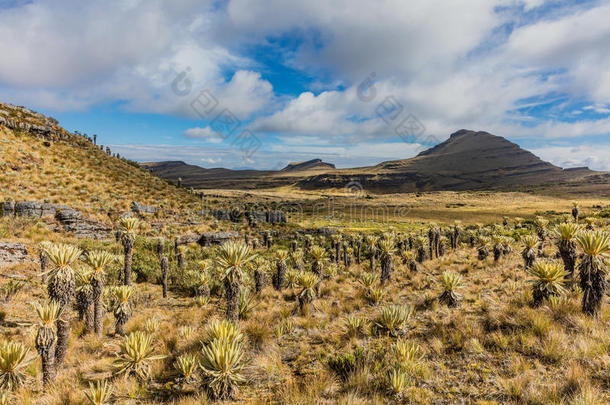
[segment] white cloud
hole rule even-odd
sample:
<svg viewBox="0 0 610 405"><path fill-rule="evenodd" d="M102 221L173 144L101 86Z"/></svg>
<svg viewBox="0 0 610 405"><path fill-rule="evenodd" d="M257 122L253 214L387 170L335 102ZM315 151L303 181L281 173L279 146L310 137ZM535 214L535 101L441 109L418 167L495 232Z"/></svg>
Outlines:
<svg viewBox="0 0 610 405"><path fill-rule="evenodd" d="M575 10L574 13L551 20L544 20L519 28L512 33L507 43L504 58L508 61L535 69L558 71L565 70L560 76L564 82L562 87L578 97L585 95L596 101L603 102L610 99L610 73L606 67L610 65L610 26L607 19L610 14L610 4L602 4L586 10Z"/></svg>
<svg viewBox="0 0 610 405"><path fill-rule="evenodd" d="M610 135L610 118L591 119L568 101L591 104L581 110L610 115L610 26L607 22L610 6L607 2L581 4L555 3L560 11L538 16L546 0L473 0L454 2L439 0L314 0L299 2L280 0L231 0L221 5L213 1L111 0L107 1L39 0L0 10L0 91L5 100L51 111L72 111L100 104L119 102L124 110L198 118L190 105L200 89L207 88L222 108L227 108L241 120L255 119L250 129L277 134L281 142L270 150L297 159L295 152L306 157L317 153L338 157L342 162L407 157L414 151L389 141L396 138L395 127L376 117L376 107L386 96L394 96L404 107L404 114L413 114L426 126L426 133L442 139L459 128L482 130L517 139L573 138ZM314 78L310 92L276 98L272 84L265 79L268 67L260 64L250 46L276 44L272 39L298 35L297 49L283 49L281 62ZM374 71L377 97L369 103L358 98L358 84ZM183 135L220 144L220 138L207 127L188 129ZM532 110L551 96L566 96L568 102L550 108L544 117ZM182 71L188 73L178 87L190 89L187 95L178 95L170 86ZM564 113L580 120L565 123ZM236 166L229 158L222 162ZM221 152L233 156L234 151Z"/></svg>
<svg viewBox="0 0 610 405"><path fill-rule="evenodd" d="M606 144L602 145L588 145L570 146L551 146L533 150L532 152L542 158L558 166L566 168L579 167L588 167L593 170L610 171L610 145Z"/></svg>
<svg viewBox="0 0 610 405"><path fill-rule="evenodd" d="M219 163L223 160L220 158L215 159L213 158L203 158L202 157L201 162L214 165Z"/></svg>
<svg viewBox="0 0 610 405"><path fill-rule="evenodd" d="M219 133L214 131L209 127L205 127L203 128L199 127L189 128L189 129L185 130L183 134L188 138L192 138L201 139L211 143L223 143L223 137Z"/></svg>
<svg viewBox="0 0 610 405"><path fill-rule="evenodd" d="M251 65L251 61L228 49L217 36L218 25L222 23L212 1L183 0L168 2L158 0L142 1L66 1L42 0L18 7L0 11L0 84L4 96L10 101L52 111L68 111L88 108L92 105L120 100L124 108L130 111L196 116L189 105L200 89L207 88L238 116L242 118L265 106L272 97L272 86L257 73L244 69ZM177 95L170 85L181 72L188 72L187 79L191 90L188 95ZM224 79L226 68L236 69L231 80ZM185 89L185 82L180 82L180 89Z"/></svg>
<svg viewBox="0 0 610 405"><path fill-rule="evenodd" d="M371 1L367 0L312 0L300 2L289 2L282 0L232 0L228 7L228 14L235 27L257 38L289 32L299 28L306 36L306 42L292 55L287 56L293 65L300 68L330 68L341 73L341 79L358 80L373 70L380 74L420 75L425 71L431 73L451 70L453 65L468 52L480 44L501 20L494 8L506 1L475 0L455 2L439 0L414 1L392 0Z"/></svg>

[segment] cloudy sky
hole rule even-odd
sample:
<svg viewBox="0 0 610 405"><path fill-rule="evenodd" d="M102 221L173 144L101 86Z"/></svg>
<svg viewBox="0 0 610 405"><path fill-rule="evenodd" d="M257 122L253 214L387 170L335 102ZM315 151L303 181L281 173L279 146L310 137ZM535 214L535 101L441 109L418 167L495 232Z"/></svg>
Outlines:
<svg viewBox="0 0 610 405"><path fill-rule="evenodd" d="M73 0L0 0L0 101L23 105L56 117L65 128L98 135L99 142L135 160L181 160L207 167L279 168L290 162L318 157L343 167L373 164L386 160L410 157L462 128L487 131L505 137L562 167L587 165L600 171L610 169L610 1L498 0L319 0L297 1L275 0L117 0L91 1Z"/></svg>

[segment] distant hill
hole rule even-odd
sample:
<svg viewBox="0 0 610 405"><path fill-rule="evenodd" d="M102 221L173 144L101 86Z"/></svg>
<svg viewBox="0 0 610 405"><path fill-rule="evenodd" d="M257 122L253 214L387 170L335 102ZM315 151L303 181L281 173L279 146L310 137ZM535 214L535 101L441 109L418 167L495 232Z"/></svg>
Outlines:
<svg viewBox="0 0 610 405"><path fill-rule="evenodd" d="M585 184L609 186L610 175L585 168L563 169L542 160L533 154L504 138L482 131L462 130L452 133L448 140L425 151L413 158L383 162L375 166L346 169L335 169L334 165L323 162L319 159L290 164L280 171L235 170L223 169L205 169L179 162L146 163L142 165L156 175L174 180L181 177L185 185L197 188L222 188L239 189L268 188L290 185L305 189L340 189L352 182L359 182L366 191L377 193L453 190L502 190L559 185L572 188Z"/></svg>
<svg viewBox="0 0 610 405"><path fill-rule="evenodd" d="M335 169L335 166L336 165L324 162L320 159L313 159L308 161L302 162L297 162L289 163L286 167L281 170L282 172L295 171L322 170L326 170Z"/></svg>
<svg viewBox="0 0 610 405"><path fill-rule="evenodd" d="M92 138L76 133L72 133L62 128L56 120L23 107L0 103L0 174L0 201L45 201L51 203L68 205L94 216L105 216L108 211L128 211L133 200L142 204L178 208L190 204L197 205L198 199L186 190L178 188L140 168L137 164L114 155L105 147L94 144Z"/></svg>
<svg viewBox="0 0 610 405"><path fill-rule="evenodd" d="M450 190L478 190L511 189L515 187L567 182L585 178L595 173L587 168L565 170L542 160L530 152L509 141L504 138L480 131L460 130L451 135L448 140L421 153L414 158L384 162L372 167L338 170L303 179L298 185L304 188L335 188L353 181L358 181L364 189L382 193L395 192Z"/></svg>

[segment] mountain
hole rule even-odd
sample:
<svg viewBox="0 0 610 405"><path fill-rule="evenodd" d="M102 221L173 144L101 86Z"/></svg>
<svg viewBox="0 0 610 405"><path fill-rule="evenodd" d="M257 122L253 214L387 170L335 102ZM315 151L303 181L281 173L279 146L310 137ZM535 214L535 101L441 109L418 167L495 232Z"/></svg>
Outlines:
<svg viewBox="0 0 610 405"><path fill-rule="evenodd" d="M106 217L107 212L129 211L132 200L150 206L181 207L197 204L198 199L186 190L178 188L140 168L137 164L112 154L109 149L101 145L96 145L91 137L68 131L62 128L56 120L23 107L0 102L0 177L1 201L35 201L66 205L78 209L91 216Z"/></svg>
<svg viewBox="0 0 610 405"><path fill-rule="evenodd" d="M509 189L521 186L538 185L567 182L584 178L595 173L586 168L565 170L542 160L530 152L503 138L481 131L460 130L452 134L448 140L425 151L413 158L401 160L384 162L376 166L356 169L339 170L303 179L298 185L304 188L335 188L353 181L359 182L364 189L376 192L408 192L415 191Z"/></svg>
<svg viewBox="0 0 610 405"><path fill-rule="evenodd" d="M328 170L335 169L335 165L328 163L324 162L320 159L313 159L308 161L302 162L296 162L290 163L284 168L280 171L286 172L291 171L297 171L320 170Z"/></svg>
<svg viewBox="0 0 610 405"><path fill-rule="evenodd" d="M610 175L592 171L587 168L563 169L542 160L535 155L502 137L482 131L474 131L462 129L454 133L445 141L421 153L413 158L383 162L375 166L346 169L335 169L333 165L323 162L319 159L290 164L280 171L267 171L216 169L205 169L180 162L147 163L142 165L153 173L162 177L175 180L180 176L185 185L197 188L235 188L239 189L266 188L289 185L305 189L341 189L351 182L358 182L364 190L375 193L384 193L451 190L512 190L534 186L563 185L573 187L579 183L610 184Z"/></svg>

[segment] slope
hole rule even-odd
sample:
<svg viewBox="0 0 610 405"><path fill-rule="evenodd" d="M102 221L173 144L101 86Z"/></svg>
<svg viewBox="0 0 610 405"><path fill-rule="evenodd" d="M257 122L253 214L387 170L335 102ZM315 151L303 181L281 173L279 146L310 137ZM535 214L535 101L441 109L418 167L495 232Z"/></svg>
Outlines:
<svg viewBox="0 0 610 405"><path fill-rule="evenodd" d="M126 211L133 200L148 205L162 206L171 209L198 202L196 197L184 189L178 188L140 168L137 164L108 154L85 136L71 133L60 127L56 121L24 108L0 103L0 186L1 192L0 201L44 201L56 204L64 204L81 210L93 216L101 216L110 211Z"/></svg>

